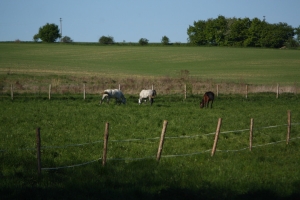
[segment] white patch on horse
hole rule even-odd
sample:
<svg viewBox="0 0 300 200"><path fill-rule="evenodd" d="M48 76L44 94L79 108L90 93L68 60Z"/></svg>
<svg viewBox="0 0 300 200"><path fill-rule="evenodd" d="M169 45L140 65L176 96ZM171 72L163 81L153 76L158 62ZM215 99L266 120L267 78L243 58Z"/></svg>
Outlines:
<svg viewBox="0 0 300 200"><path fill-rule="evenodd" d="M150 90L150 89L148 90L142 90L139 95L139 98L138 103L141 104L143 99L144 100L146 101L148 98L152 106L153 102L153 98L154 99L156 95L156 91L154 90Z"/></svg>
<svg viewBox="0 0 300 200"><path fill-rule="evenodd" d="M100 100L100 104L102 104L103 100L106 99L108 104L111 98L115 98L116 100L116 104L117 102L121 103L126 104L126 99L123 94L122 91L121 91L117 89L106 89L102 94L102 99Z"/></svg>

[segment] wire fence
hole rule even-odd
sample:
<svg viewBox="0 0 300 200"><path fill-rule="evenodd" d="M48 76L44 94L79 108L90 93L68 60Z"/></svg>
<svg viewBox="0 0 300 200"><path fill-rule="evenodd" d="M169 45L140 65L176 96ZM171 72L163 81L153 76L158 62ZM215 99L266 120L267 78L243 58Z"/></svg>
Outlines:
<svg viewBox="0 0 300 200"><path fill-rule="evenodd" d="M66 166L50 167L44 167L40 170L56 170L61 169L72 168L91 164L102 160L101 156L100 158L89 161L82 163L71 165ZM105 140L99 140L94 142L86 143L73 144L69 144L62 146L42 146L41 149L58 149L72 147L77 147L94 144L103 142ZM197 155L211 152L213 149L208 149L202 151L184 154L164 155L160 156L163 158L184 157ZM155 159L155 156L148 156L150 157L130 158L107 158L107 160L112 161L134 161L151 159ZM186 139L205 136L217 134L214 132L210 133L187 136L177 136L165 137L165 139ZM111 142L133 142L140 141L155 140L159 140L161 137L156 137L152 138L137 139L113 140L108 140ZM280 140L272 142L263 144L259 144L252 146L252 148L265 147L263 146L273 145L287 141L285 140ZM219 152L235 152L247 150L250 148L248 147L238 149L224 150L218 149L215 151ZM236 130L226 131L220 132L221 135L226 134L233 133L250 131L250 129L242 129L240 130ZM284 124L282 125L278 125L263 127L254 128L254 130L267 129L275 128L279 127L288 126L288 124ZM24 151L36 151L36 148L19 148L15 150ZM288 140L295 140L300 139L300 137L293 137ZM294 126L300 125L300 123L290 123ZM8 150L2 149L0 152L8 152Z"/></svg>
<svg viewBox="0 0 300 200"><path fill-rule="evenodd" d="M188 79L173 81L170 79L165 79L152 80L156 85L137 81L139 80L124 80L125 83L121 84L111 83L104 82L100 84L82 84L74 83L66 85L54 82L50 84L35 85L29 84L22 84L18 82L14 84L2 84L2 91L0 87L0 98L11 98L12 100L19 97L26 98L49 98L47 99L65 97L71 95L82 95L83 99L101 94L106 88L117 88L123 91L124 95L138 95L141 89L154 89L161 95L176 95L180 94L187 98L187 95L192 95L203 94L207 91L214 91L218 97L219 94L239 94L243 95L247 98L249 93L257 93L268 92L275 93L277 99L279 95L284 93L299 94L300 90L298 83L289 86L277 84L269 85L252 85L244 83L223 83L219 84L205 81L201 81Z"/></svg>

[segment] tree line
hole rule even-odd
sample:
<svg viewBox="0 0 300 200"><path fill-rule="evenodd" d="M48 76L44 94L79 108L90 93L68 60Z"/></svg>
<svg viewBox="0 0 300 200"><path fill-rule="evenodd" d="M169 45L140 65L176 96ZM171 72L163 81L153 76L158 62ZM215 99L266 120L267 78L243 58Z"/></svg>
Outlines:
<svg viewBox="0 0 300 200"><path fill-rule="evenodd" d="M298 47L300 42L300 25L298 28L294 28L286 23L281 23L271 24L263 20L256 18L252 19L246 18L226 18L220 15L215 19L213 19L194 21L193 26L189 26L187 30L188 40L188 44L202 46L200 45L211 46L227 46L250 47L280 48L284 46L289 47ZM48 43L54 42L58 40L61 42L69 43L74 41L68 36L62 37L60 33L57 25L48 23L44 26L39 28L39 32L33 36L33 40L37 42L37 41L41 40ZM111 36L101 36L98 41L101 44L107 45L110 44L115 44L114 38ZM170 40L166 35L161 38L161 44L167 45L171 44ZM149 40L145 38L140 38L138 42L141 45L148 45Z"/></svg>
<svg viewBox="0 0 300 200"><path fill-rule="evenodd" d="M279 48L284 46L295 47L299 46L300 38L300 25L297 29L292 27L286 23L281 23L271 24L257 18L252 19L246 18L226 18L223 16L219 16L215 19L212 19L195 21L194 24L187 29L188 38L189 42L195 45L229 46L250 47L260 47ZM297 38L293 37L297 34Z"/></svg>

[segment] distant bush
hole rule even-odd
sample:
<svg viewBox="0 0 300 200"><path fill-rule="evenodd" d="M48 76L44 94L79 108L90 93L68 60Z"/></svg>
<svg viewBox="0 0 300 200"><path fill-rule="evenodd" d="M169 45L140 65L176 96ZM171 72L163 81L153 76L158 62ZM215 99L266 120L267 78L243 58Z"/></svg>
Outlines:
<svg viewBox="0 0 300 200"><path fill-rule="evenodd" d="M114 44L115 42L114 43L114 38L111 36L101 36L99 40L99 43L102 44Z"/></svg>
<svg viewBox="0 0 300 200"><path fill-rule="evenodd" d="M139 40L139 44L142 45L147 45L149 41L149 40L146 39L146 38L142 38Z"/></svg>
<svg viewBox="0 0 300 200"><path fill-rule="evenodd" d="M68 36L64 36L61 40L61 42L66 43L71 43L74 41Z"/></svg>

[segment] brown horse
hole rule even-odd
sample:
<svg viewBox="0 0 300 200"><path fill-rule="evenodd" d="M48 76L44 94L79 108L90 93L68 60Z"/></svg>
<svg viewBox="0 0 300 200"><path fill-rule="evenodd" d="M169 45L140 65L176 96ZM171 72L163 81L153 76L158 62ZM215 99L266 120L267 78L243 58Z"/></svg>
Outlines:
<svg viewBox="0 0 300 200"><path fill-rule="evenodd" d="M209 103L211 100L211 107L212 109L212 105L214 100L214 93L210 91L208 92L206 92L203 97L202 101L200 103L200 108L207 107L209 107Z"/></svg>

